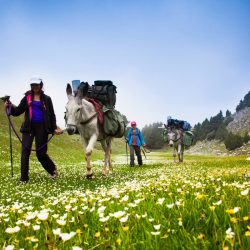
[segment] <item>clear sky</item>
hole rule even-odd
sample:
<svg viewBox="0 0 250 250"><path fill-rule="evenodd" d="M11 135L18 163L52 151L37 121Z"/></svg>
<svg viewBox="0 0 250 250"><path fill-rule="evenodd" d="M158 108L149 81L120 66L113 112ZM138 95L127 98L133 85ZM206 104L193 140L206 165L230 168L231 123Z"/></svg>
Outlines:
<svg viewBox="0 0 250 250"><path fill-rule="evenodd" d="M227 108L233 113L240 100L250 91L250 0L125 0L18 0L0 0L0 95L10 94L13 103L18 104L25 91L29 89L28 81L33 76L39 75L44 79L45 93L52 97L59 126L64 126L63 118L67 99L65 89L68 82L77 79L93 84L94 80L112 80L118 87L116 108L130 120L136 120L139 127L159 121L165 122L168 115L178 119L187 120L193 125L215 115L222 109L224 116Z"/></svg>

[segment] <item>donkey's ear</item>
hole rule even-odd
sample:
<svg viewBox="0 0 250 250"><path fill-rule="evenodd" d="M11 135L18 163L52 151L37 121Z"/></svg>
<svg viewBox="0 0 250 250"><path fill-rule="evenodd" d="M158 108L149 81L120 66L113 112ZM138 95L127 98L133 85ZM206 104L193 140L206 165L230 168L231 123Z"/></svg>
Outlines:
<svg viewBox="0 0 250 250"><path fill-rule="evenodd" d="M72 89L70 84L68 83L66 88L66 92L68 96L71 96L72 94Z"/></svg>

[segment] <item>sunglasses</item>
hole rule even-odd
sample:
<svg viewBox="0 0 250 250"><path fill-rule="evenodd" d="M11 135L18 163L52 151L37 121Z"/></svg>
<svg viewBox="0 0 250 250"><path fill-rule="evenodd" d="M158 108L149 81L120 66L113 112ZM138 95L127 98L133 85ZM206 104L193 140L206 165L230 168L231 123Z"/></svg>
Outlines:
<svg viewBox="0 0 250 250"><path fill-rule="evenodd" d="M31 87L41 86L40 85L40 84L33 83L29 85L31 85Z"/></svg>

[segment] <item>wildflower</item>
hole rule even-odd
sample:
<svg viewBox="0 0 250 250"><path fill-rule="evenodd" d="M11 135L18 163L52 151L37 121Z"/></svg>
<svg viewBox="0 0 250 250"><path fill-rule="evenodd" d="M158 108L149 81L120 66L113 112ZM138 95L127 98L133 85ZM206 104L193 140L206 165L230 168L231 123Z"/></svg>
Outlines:
<svg viewBox="0 0 250 250"><path fill-rule="evenodd" d="M84 224L84 227L87 228L88 226L88 224Z"/></svg>
<svg viewBox="0 0 250 250"><path fill-rule="evenodd" d="M13 250L14 249L14 245L9 245L5 247L4 250Z"/></svg>
<svg viewBox="0 0 250 250"><path fill-rule="evenodd" d="M52 230L54 235L60 235L61 233L61 228L56 228L58 229L54 229Z"/></svg>
<svg viewBox="0 0 250 250"><path fill-rule="evenodd" d="M163 198L159 198L157 202L157 204L162 205L165 199L164 196Z"/></svg>
<svg viewBox="0 0 250 250"><path fill-rule="evenodd" d="M204 194L202 194L198 193L196 197L199 201L200 200L204 199Z"/></svg>
<svg viewBox="0 0 250 250"><path fill-rule="evenodd" d="M73 250L82 250L82 248L77 246L73 246L72 249Z"/></svg>
<svg viewBox="0 0 250 250"><path fill-rule="evenodd" d="M102 217L99 219L101 222L105 222L109 220L110 217L108 216L104 217Z"/></svg>
<svg viewBox="0 0 250 250"><path fill-rule="evenodd" d="M119 244L117 245L120 245L122 240L119 238L115 241Z"/></svg>
<svg viewBox="0 0 250 250"><path fill-rule="evenodd" d="M100 232L99 231L95 233L95 237L97 238L100 237Z"/></svg>
<svg viewBox="0 0 250 250"><path fill-rule="evenodd" d="M241 190L241 195L244 196L248 195L249 191L249 189L247 189L242 191Z"/></svg>
<svg viewBox="0 0 250 250"><path fill-rule="evenodd" d="M157 225L153 225L153 227L156 229L154 230L159 230L161 226L161 224Z"/></svg>
<svg viewBox="0 0 250 250"><path fill-rule="evenodd" d="M34 231L38 231L40 229L40 225L34 225L33 228Z"/></svg>
<svg viewBox="0 0 250 250"><path fill-rule="evenodd" d="M107 208L104 206L100 206L102 207L99 207L97 211L98 211L99 214L104 213L104 210Z"/></svg>
<svg viewBox="0 0 250 250"><path fill-rule="evenodd" d="M129 226L124 226L122 227L123 231L128 231L129 230Z"/></svg>
<svg viewBox="0 0 250 250"><path fill-rule="evenodd" d="M211 211L215 211L215 206L211 206L209 207Z"/></svg>
<svg viewBox="0 0 250 250"><path fill-rule="evenodd" d="M250 237L250 231L246 231L245 233L245 237L246 236Z"/></svg>
<svg viewBox="0 0 250 250"><path fill-rule="evenodd" d="M115 212L113 215L113 217L118 218L122 218L120 217L124 216L125 212L123 211L117 211L119 212Z"/></svg>
<svg viewBox="0 0 250 250"><path fill-rule="evenodd" d="M217 205L218 207L218 205L222 204L222 200L217 201L219 202L213 202L213 205Z"/></svg>
<svg viewBox="0 0 250 250"><path fill-rule="evenodd" d="M160 231L155 231L157 232L151 232L152 235L159 235L160 233Z"/></svg>
<svg viewBox="0 0 250 250"><path fill-rule="evenodd" d="M38 214L37 217L39 220L47 220L49 214L47 213L49 212L42 212Z"/></svg>
<svg viewBox="0 0 250 250"><path fill-rule="evenodd" d="M247 216L243 217L244 222L245 221L248 221L250 219L248 218L250 217Z"/></svg>
<svg viewBox="0 0 250 250"><path fill-rule="evenodd" d="M239 207L235 207L235 208L227 210L225 211L230 214L234 214L238 212L240 209Z"/></svg>
<svg viewBox="0 0 250 250"><path fill-rule="evenodd" d="M205 235L203 234L201 234L196 237L199 239L205 239Z"/></svg>
<svg viewBox="0 0 250 250"><path fill-rule="evenodd" d="M236 223L237 222L237 218L233 217L231 217L230 220L232 223Z"/></svg>
<svg viewBox="0 0 250 250"><path fill-rule="evenodd" d="M233 232L231 228L228 228L226 231L226 238L229 239L235 238L234 237L235 233Z"/></svg>
<svg viewBox="0 0 250 250"><path fill-rule="evenodd" d="M127 215L124 217L120 218L120 222L124 223L125 222L128 220L128 215Z"/></svg>
<svg viewBox="0 0 250 250"><path fill-rule="evenodd" d="M79 236L82 232L80 229L77 229L76 232Z"/></svg>
<svg viewBox="0 0 250 250"><path fill-rule="evenodd" d="M56 222L60 225L62 226L66 225L66 221L64 220L57 219Z"/></svg>
<svg viewBox="0 0 250 250"><path fill-rule="evenodd" d="M17 226L13 228L7 228L5 231L6 233L13 234L19 231L20 231L20 227L18 226Z"/></svg>
<svg viewBox="0 0 250 250"><path fill-rule="evenodd" d="M76 235L76 232L71 232L69 233L63 233L59 234L60 238L64 241L70 240L72 237Z"/></svg>
<svg viewBox="0 0 250 250"><path fill-rule="evenodd" d="M170 204L165 205L170 209L174 207L174 203Z"/></svg>
<svg viewBox="0 0 250 250"><path fill-rule="evenodd" d="M130 196L126 195L121 199L121 202L125 202L128 201L129 197Z"/></svg>

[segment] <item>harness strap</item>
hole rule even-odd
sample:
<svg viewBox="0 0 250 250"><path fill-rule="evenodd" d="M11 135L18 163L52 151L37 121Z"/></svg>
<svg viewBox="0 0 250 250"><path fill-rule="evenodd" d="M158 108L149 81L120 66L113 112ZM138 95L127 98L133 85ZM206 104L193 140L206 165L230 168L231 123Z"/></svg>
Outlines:
<svg viewBox="0 0 250 250"><path fill-rule="evenodd" d="M28 94L30 95L26 95L28 96L26 97L29 109L30 122L32 119L32 101L31 94Z"/></svg>

